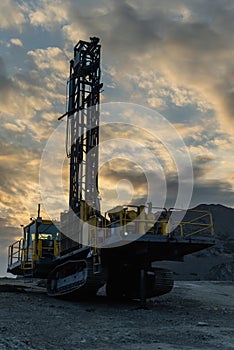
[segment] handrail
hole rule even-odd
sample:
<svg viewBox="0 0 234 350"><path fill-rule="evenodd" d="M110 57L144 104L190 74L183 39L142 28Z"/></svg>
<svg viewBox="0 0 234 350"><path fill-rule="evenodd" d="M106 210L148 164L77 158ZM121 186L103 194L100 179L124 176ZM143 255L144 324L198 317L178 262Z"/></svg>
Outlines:
<svg viewBox="0 0 234 350"><path fill-rule="evenodd" d="M185 221L178 222L179 232L177 235L185 237L189 237L201 233L206 233L211 236L214 236L214 231L212 217L211 213L209 211L201 210L193 210L175 209L175 211L182 211L186 212L185 215L189 213L196 213L201 214L193 218L189 219ZM152 220L148 219L146 214L146 216L144 219L140 218L141 219L137 218L133 220L125 218L121 220L117 220L113 222L106 225L106 229L115 228L119 226L123 234L127 226L131 223L135 225L135 231L134 233L138 234L138 228L139 224L144 224L148 226L145 233L150 231L151 235L154 228L150 229L150 225L152 224ZM171 236L176 235L176 231L169 232L169 228L173 226L170 218L173 211L172 209L167 211L167 217L155 220L154 224L159 224L157 225L163 224L167 226L166 231L160 234ZM203 219L207 219L207 222L204 222ZM154 232L153 234L158 234Z"/></svg>
<svg viewBox="0 0 234 350"><path fill-rule="evenodd" d="M167 211L166 216L161 217L157 217L157 212L155 213L154 220L152 218L148 218L146 213L143 217L138 217L135 219L130 219L125 216L118 219L101 227L95 226L89 226L88 245L98 247L107 238L113 235L120 235L120 237L128 236L130 234L137 234L142 235L146 234L159 235L173 238L178 237L183 237L185 238L197 235L214 236L212 216L210 212L201 210L189 210L177 209L177 211L185 211L185 220L176 224L176 218L171 215L173 211L171 209ZM98 232L99 228L103 233L102 237L99 237ZM186 217L186 214L191 214L190 217ZM175 226L175 230L171 228ZM191 215L197 215L198 215L194 217Z"/></svg>
<svg viewBox="0 0 234 350"><path fill-rule="evenodd" d="M188 237L192 236L205 231L209 230L209 232L207 232L210 236L214 236L214 232L212 216L210 212L209 211L199 210L187 210L186 213L203 213L203 215L197 216L186 221L181 221L180 224L180 230L181 236ZM197 230L187 233L185 231L185 227L191 226L190 227L196 226ZM202 222L201 220L205 218L209 218L207 223Z"/></svg>
<svg viewBox="0 0 234 350"><path fill-rule="evenodd" d="M21 238L21 239L15 242L11 245L8 248L8 266L10 266L14 264L14 263L18 261L22 261L23 243L23 238Z"/></svg>

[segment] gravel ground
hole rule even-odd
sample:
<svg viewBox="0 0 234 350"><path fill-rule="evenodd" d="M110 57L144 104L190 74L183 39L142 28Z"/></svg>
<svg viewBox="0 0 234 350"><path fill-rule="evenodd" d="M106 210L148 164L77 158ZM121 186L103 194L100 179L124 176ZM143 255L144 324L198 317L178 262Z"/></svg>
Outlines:
<svg viewBox="0 0 234 350"><path fill-rule="evenodd" d="M234 349L234 282L176 282L173 291L167 295L149 300L147 304L148 309L140 309L138 301L109 302L101 290L96 298L80 301L69 301L49 298L41 288L30 288L30 284L26 284L26 292L8 292L6 286L6 282L0 281L0 349L31 350L46 350L113 349L140 350L209 349L216 349L229 350Z"/></svg>

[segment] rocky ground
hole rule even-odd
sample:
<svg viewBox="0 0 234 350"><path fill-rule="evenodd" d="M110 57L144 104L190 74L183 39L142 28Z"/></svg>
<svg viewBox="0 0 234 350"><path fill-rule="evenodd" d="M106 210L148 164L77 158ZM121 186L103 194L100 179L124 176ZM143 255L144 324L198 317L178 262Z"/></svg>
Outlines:
<svg viewBox="0 0 234 350"><path fill-rule="evenodd" d="M135 301L129 302L108 302L103 291L99 291L99 296L90 300L76 301L68 301L49 298L43 288L32 286L28 283L24 285L19 281L0 280L0 349L37 350L53 350L104 349L148 350L163 349L167 350L178 349L216 349L229 350L234 349L234 327L233 323L234 317L234 282L193 282L177 281L172 292L164 296L148 300L147 309L139 309L139 302ZM13 286L17 285L18 290Z"/></svg>

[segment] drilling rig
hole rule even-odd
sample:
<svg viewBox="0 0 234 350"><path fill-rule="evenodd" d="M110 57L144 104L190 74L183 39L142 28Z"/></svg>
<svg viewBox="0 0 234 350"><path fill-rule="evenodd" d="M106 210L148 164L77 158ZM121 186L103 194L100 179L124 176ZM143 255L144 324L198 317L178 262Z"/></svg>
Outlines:
<svg viewBox="0 0 234 350"><path fill-rule="evenodd" d="M126 297L131 299L140 298L142 302L147 298L168 293L173 287L173 272L165 269L155 267L154 263L161 260L181 261L185 255L210 247L214 244L214 235L211 213L203 211L188 210L183 220L179 224L175 230L170 231L170 218L175 209L155 208L151 203L147 205L126 205L115 207L102 215L98 187L98 156L100 105L100 94L102 89L100 64L101 52L101 46L98 38L92 37L89 42L80 40L74 48L74 56L70 63L70 74L68 82L69 87L67 112L58 119L67 118L67 140L66 145L67 155L70 160L69 210L61 214L60 229L51 221L40 218L40 206L38 210L38 216L23 228L24 237L10 246L9 251L8 271L14 274L47 279L47 292L49 296L84 296L96 294L99 288L106 284L106 295L112 298Z"/></svg>

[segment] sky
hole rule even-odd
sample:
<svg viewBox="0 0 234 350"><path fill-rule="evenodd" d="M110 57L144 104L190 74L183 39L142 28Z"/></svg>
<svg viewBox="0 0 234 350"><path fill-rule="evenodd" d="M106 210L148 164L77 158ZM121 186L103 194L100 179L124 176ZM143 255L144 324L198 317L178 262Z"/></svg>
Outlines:
<svg viewBox="0 0 234 350"><path fill-rule="evenodd" d="M120 102L125 105L125 113L130 113L129 104L150 108L151 113L160 113L182 138L192 162L193 172L193 192L190 207L202 203L219 203L234 208L234 155L233 151L234 141L233 127L234 123L234 2L230 0L99 0L69 0L65 1L45 0L24 1L16 0L1 0L0 7L0 158L0 276L6 274L7 246L21 236L20 225L36 214L37 203L41 202L39 170L42 155L49 138L59 124L58 117L65 112L66 86L74 45L80 40L89 40L90 36L100 36L102 47L102 79L103 85L102 102L106 104ZM116 148L114 141L109 140L108 147L102 148L105 160L105 150L109 149L109 160L100 168L100 194L108 204L109 199L118 201L144 198L146 189L144 170L151 174L166 181L167 197L177 196L176 165L164 146L172 136L170 131L164 138L164 142L158 143L156 118L151 126L154 135L146 135L145 120L141 126L141 116L135 112L131 128L124 130L125 140L120 142L122 147ZM152 189L151 197L157 196L160 185ZM135 142L125 143L132 134ZM151 153L141 151L141 147L149 149ZM112 126L111 135L116 138L115 131ZM116 183L120 187L116 198ZM151 163L152 152L157 156ZM126 149L133 156L127 158ZM47 214L42 202L43 214Z"/></svg>

